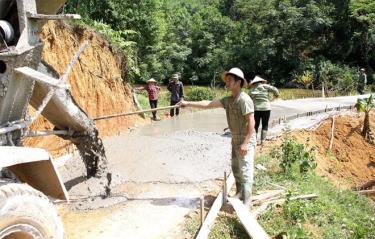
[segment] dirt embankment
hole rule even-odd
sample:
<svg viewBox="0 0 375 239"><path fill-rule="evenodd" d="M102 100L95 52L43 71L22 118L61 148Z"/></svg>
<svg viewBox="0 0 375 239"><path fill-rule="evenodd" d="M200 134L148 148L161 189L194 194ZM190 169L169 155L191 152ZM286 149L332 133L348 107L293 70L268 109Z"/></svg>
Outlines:
<svg viewBox="0 0 375 239"><path fill-rule="evenodd" d="M132 94L124 76L123 71L126 67L126 62L125 58L118 54L105 39L91 30L84 29L81 27L74 27L64 23L54 22L51 21L44 26L41 36L44 43L43 56L44 61L49 64L61 75L82 43L88 39L89 45L80 57L69 76L69 82L71 86L71 92L75 100L84 111L92 118L105 115L123 112L128 112L136 110L133 105ZM115 134L122 130L132 127L136 122L141 125L144 121L138 116L130 116L128 117L115 118L96 122L98 128L101 136L107 136ZM30 146L46 148L53 154L60 154L70 143L54 136L39 138L30 138L25 140L25 144ZM41 117L32 126L33 129L52 129L53 127L45 118Z"/></svg>
<svg viewBox="0 0 375 239"><path fill-rule="evenodd" d="M363 113L356 115L344 115L335 117L335 124L332 151L328 151L331 137L332 121L329 119L323 122L316 131L300 131L294 134L299 142L304 142L308 139L310 140L309 145L315 145L317 148L317 170L319 174L325 176L330 179L333 183L342 187L350 187L364 183L371 179L375 178L375 146L365 141L361 135L361 131L364 117ZM375 126L375 119L374 121L375 112L372 112L370 117L372 125Z"/></svg>

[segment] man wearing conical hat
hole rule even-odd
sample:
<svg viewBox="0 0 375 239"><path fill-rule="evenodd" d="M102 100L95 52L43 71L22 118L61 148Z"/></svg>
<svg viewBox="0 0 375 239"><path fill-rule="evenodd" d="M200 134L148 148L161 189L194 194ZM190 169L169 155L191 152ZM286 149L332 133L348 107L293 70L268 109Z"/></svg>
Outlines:
<svg viewBox="0 0 375 239"><path fill-rule="evenodd" d="M261 139L261 145L263 145L263 142L266 138L268 130L268 125L271 113L271 107L269 97L269 92L273 93L275 97L279 97L279 92L277 88L267 84L267 81L262 78L258 76L254 76L256 77L250 82L250 89L249 94L252 99L254 103L255 111L254 115L255 119L255 130L258 135L258 128L262 122Z"/></svg>
<svg viewBox="0 0 375 239"><path fill-rule="evenodd" d="M231 161L232 169L236 184L236 198L242 199L245 205L249 205L251 201L251 195L254 171L254 156L256 144L256 140L254 130L255 121L254 120L254 108L253 103L248 94L242 92L242 87L247 85L243 72L238 68L233 68L222 73L222 78L225 82L226 87L232 94L219 100L207 101L207 100L195 102L182 100L179 104L183 107L214 108L225 108L227 120L232 137L231 143L232 147L232 154Z"/></svg>

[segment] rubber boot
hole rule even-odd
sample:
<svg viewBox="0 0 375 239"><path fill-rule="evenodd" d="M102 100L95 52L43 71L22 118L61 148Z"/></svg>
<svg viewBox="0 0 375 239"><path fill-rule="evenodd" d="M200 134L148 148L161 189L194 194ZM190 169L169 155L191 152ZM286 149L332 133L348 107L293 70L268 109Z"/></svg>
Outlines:
<svg viewBox="0 0 375 239"><path fill-rule="evenodd" d="M243 195L243 204L247 207L251 207L251 192L248 190L243 190L242 197Z"/></svg>
<svg viewBox="0 0 375 239"><path fill-rule="evenodd" d="M233 197L238 199L241 200L242 200L242 191L241 184L236 182L236 193Z"/></svg>
<svg viewBox="0 0 375 239"><path fill-rule="evenodd" d="M265 140L267 136L267 132L269 131L265 130L262 130L261 133L261 145L263 145L263 141Z"/></svg>

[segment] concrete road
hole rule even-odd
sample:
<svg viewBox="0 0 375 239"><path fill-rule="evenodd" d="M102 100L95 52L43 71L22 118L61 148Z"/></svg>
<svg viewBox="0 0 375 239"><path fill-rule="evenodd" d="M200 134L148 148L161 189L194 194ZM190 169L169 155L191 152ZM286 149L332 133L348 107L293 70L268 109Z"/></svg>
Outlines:
<svg viewBox="0 0 375 239"><path fill-rule="evenodd" d="M217 109L196 112L192 114L186 113L176 118L153 123L135 130L131 133L112 137L104 140L110 170L114 176L113 184L115 196L103 200L100 198L92 199L82 202L73 203L72 208L87 208L83 211L76 212L64 206L60 211L62 214L67 238L78 239L97 239L120 238L122 234L129 238L184 238L182 231L186 214L199 206L199 196L218 191L218 186L213 179L223 177L223 172L230 169L230 138L222 134L223 130L227 125L224 109ZM273 102L272 118L276 118L309 111L354 104L358 97L340 97L321 99L309 99ZM68 192L74 197L96 194L96 190L100 190L104 188L99 179L81 180L84 170L83 164L77 159L66 165L62 171L65 182L74 183ZM116 193L128 195L123 200ZM73 182L78 180L78 184Z"/></svg>
<svg viewBox="0 0 375 239"><path fill-rule="evenodd" d="M131 134L124 134L105 139L104 143L109 164L111 170L121 176L121 180L139 182L163 182L167 183L196 182L222 177L223 171L230 169L230 138L223 134L223 129L227 127L225 112L222 108L191 113L186 112L180 116L150 124L141 128L135 129ZM347 97L323 98L316 98L293 100L281 100L272 102L272 108L271 119L292 115L305 112L340 106L354 105L359 96L349 96ZM187 112L191 109L182 109Z"/></svg>
<svg viewBox="0 0 375 239"><path fill-rule="evenodd" d="M139 135L155 136L182 130L194 130L202 132L213 132L222 133L223 129L227 127L225 112L223 109L214 109L212 110L207 110L195 112L194 114L184 114L176 118L171 119L158 122L148 125L137 131ZM293 115L299 113L301 113L329 108L354 105L359 96L347 96L343 97L321 98L311 98L291 100L278 100L271 103L272 108L271 119L276 119L280 117ZM367 97L370 95L364 95L360 97ZM181 109L185 111L190 109Z"/></svg>
<svg viewBox="0 0 375 239"><path fill-rule="evenodd" d="M191 113L186 113L174 118L153 123L136 130L130 134L113 137L104 141L108 157L113 168L118 170L120 174L126 175L127 180L145 182L155 181L170 182L196 182L221 177L225 169L229 169L230 161L230 139L223 135L223 129L227 127L225 112L222 108ZM309 111L319 110L332 107L354 105L358 97L353 95L348 97L321 98L278 101L272 102L272 109L271 119Z"/></svg>

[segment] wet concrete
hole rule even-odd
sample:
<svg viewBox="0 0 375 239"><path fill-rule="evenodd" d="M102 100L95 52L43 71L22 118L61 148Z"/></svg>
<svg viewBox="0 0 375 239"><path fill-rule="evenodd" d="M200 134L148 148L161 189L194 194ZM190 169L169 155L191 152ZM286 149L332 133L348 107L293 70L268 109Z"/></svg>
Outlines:
<svg viewBox="0 0 375 239"><path fill-rule="evenodd" d="M223 176L224 170L229 170L230 162L230 138L217 133L203 132L188 130L180 130L180 131L165 133L160 133L156 136L138 135L137 133L130 135L123 135L105 141L105 146L110 149L107 154L108 158L115 159L109 163L109 167L118 170L119 174L124 175L129 181L144 182L149 182L153 181L174 183L179 182L198 182Z"/></svg>
<svg viewBox="0 0 375 239"><path fill-rule="evenodd" d="M149 136L155 136L177 131L186 130L193 130L201 132L211 132L222 133L223 129L227 127L225 112L223 109L212 109L210 110L199 111L192 114L181 114L179 117L157 122L153 122L153 124L148 125L136 131L136 135ZM311 98L292 100L279 100L271 102L272 111L270 120L285 116L288 116L309 111L321 110L327 108L342 106L354 105L359 96L346 96L344 97L320 98ZM368 95L364 95L363 97L368 97ZM181 109L187 111L190 109Z"/></svg>
<svg viewBox="0 0 375 239"><path fill-rule="evenodd" d="M114 186L126 181L141 182L165 182L169 183L188 182L197 182L222 177L224 171L230 169L230 138L222 134L227 125L224 109L213 109L192 113L186 113L171 119L156 122L135 130L129 134L118 135L104 140L104 145L107 153L108 167L114 176L113 182ZM280 100L272 102L272 110L271 119L309 111L354 104L359 96L351 96L347 97L303 99L286 101ZM69 168L65 174L66 180L71 180L72 176L79 166ZM72 190L83 192L81 188L76 189L72 186ZM84 187L80 183L78 187ZM90 188L90 192L96 191ZM182 109L188 112L189 109Z"/></svg>
<svg viewBox="0 0 375 239"><path fill-rule="evenodd" d="M103 200L99 195L104 195L103 188L105 181L95 178L91 178L86 181L82 176L85 172L83 162L77 159L69 162L61 169L64 180L69 186L69 192L72 197L81 199L72 203L67 210L64 206L61 211L68 238L119 238L119 234L130 238L185 238L181 234L181 226L184 222L186 213L199 207L197 198L202 195L206 195L214 189L218 191L218 185L213 179L223 177L223 172L230 169L230 138L222 134L223 129L227 127L224 109L215 109L180 115L178 118L155 122L142 128L136 129L129 134L118 135L104 140L108 161L108 168L113 173L112 196ZM308 111L353 104L357 97L346 97L330 99L311 99L273 102L272 118L287 116ZM308 123L317 122L321 117L314 116ZM305 125L303 118L296 120L300 126Z"/></svg>
<svg viewBox="0 0 375 239"><path fill-rule="evenodd" d="M222 133L224 128L227 127L225 112L223 109L213 109L193 112L189 109L181 109L181 111L190 111L189 113L185 113L173 118L161 121L154 122L136 131L134 135L151 136L166 135L172 132L188 130L203 132L211 132Z"/></svg>
<svg viewBox="0 0 375 239"><path fill-rule="evenodd" d="M312 98L293 100L284 100L286 101L281 100L275 101L271 103L272 107L272 112L271 119L280 117L293 115L298 113L302 113L310 111L321 110L326 108L330 108L342 106L347 106L354 105L356 102L358 97L368 97L368 95L364 95L362 96L346 96L342 97L322 98Z"/></svg>

